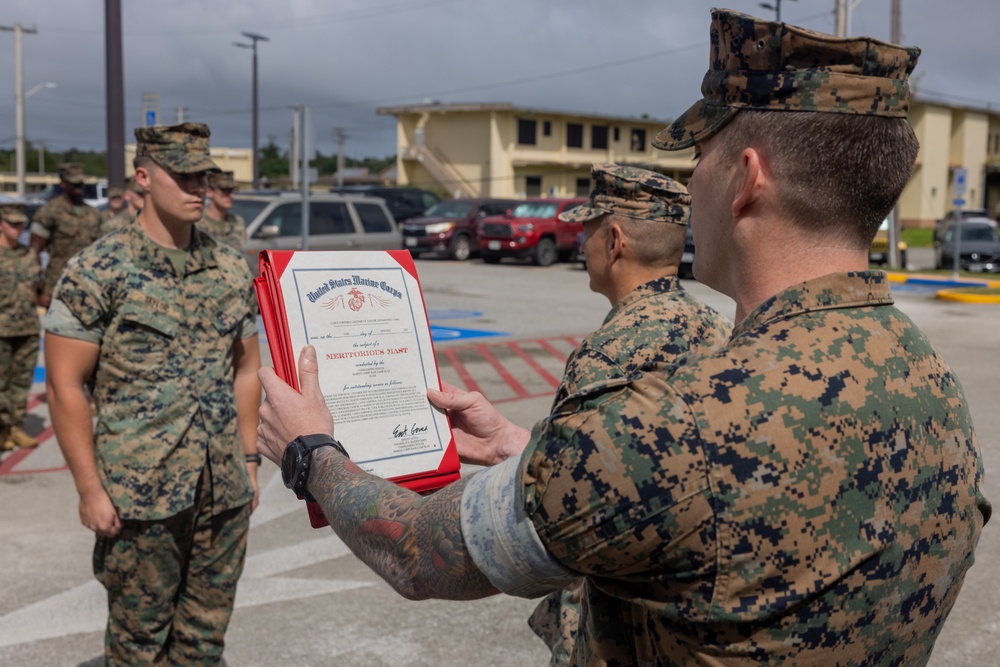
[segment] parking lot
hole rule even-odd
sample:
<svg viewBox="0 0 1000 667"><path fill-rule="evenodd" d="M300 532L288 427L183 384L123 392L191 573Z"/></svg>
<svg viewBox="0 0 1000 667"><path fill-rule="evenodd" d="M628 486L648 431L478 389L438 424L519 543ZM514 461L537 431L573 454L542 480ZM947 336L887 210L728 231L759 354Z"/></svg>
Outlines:
<svg viewBox="0 0 1000 667"><path fill-rule="evenodd" d="M525 624L534 602L500 596L475 602L406 602L353 557L330 530L311 530L303 506L281 484L275 467L265 463L261 472L262 501L252 521L248 559L227 640L226 661L232 667L275 664L373 666L545 665L548 653ZM609 304L587 289L587 274L573 263L546 267L428 259L416 262L435 336L442 379L481 391L514 421L527 427L546 413L567 353L604 319ZM37 451L9 453L0 462L0 563L0 665L100 665L105 615L103 591L90 573L92 534L78 524L76 492L50 429L41 385L33 387L30 430L45 437ZM1000 307L939 301L929 292L899 288L896 302L928 335L959 376L968 395L987 469L986 494L1000 504L1000 412L996 409L1000 386L995 367L1000 341ZM975 564L929 664L935 667L968 667L995 664L1000 645L1000 604L993 567L1000 556L1000 520L994 519L983 534ZM734 310L731 300L693 281L683 281L692 292L731 318Z"/></svg>

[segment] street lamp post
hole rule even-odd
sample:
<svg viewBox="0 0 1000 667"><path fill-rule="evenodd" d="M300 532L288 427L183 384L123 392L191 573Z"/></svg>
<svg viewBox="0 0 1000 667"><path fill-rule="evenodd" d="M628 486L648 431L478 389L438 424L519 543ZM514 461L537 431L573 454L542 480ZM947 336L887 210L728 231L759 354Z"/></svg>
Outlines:
<svg viewBox="0 0 1000 667"><path fill-rule="evenodd" d="M16 113L16 143L17 195L23 197L26 192L25 180L26 176L25 155L25 137L24 102L33 95L43 88L55 88L58 84L51 82L47 82L38 84L19 97Z"/></svg>
<svg viewBox="0 0 1000 667"><path fill-rule="evenodd" d="M247 32L240 32L245 37L251 40L250 44L239 42L233 42L233 45L242 48L248 48L252 50L252 175L253 189L257 190L259 186L258 159L258 80L257 47L257 41L270 41L267 37L259 34Z"/></svg>

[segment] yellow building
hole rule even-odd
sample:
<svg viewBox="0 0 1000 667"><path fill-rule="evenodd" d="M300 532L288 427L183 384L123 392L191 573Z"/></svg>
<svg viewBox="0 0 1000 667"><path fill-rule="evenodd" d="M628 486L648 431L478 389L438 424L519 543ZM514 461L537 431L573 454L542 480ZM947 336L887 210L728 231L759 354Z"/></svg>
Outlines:
<svg viewBox="0 0 1000 667"><path fill-rule="evenodd" d="M543 110L500 104L431 104L377 109L377 113L397 118L397 156L398 184L442 190L452 196L530 197L586 195L590 190L589 167L594 162L628 163L653 168L686 184L693 168L693 151L664 152L653 148L649 142L669 121ZM915 100L911 104L910 120L921 146L914 173L900 200L902 226L912 227L931 226L953 208L954 169L967 168L966 208L986 208L993 214L1000 206L1000 115L990 111Z"/></svg>
<svg viewBox="0 0 1000 667"><path fill-rule="evenodd" d="M488 196L493 197L574 196L590 194L590 164L597 162L629 163L655 169L683 181L687 180L693 166L693 150L670 153L654 149L649 141L669 123L664 120L583 114L519 107L505 103L491 104L437 104L379 108L376 113L397 117L397 184L441 190L454 197Z"/></svg>

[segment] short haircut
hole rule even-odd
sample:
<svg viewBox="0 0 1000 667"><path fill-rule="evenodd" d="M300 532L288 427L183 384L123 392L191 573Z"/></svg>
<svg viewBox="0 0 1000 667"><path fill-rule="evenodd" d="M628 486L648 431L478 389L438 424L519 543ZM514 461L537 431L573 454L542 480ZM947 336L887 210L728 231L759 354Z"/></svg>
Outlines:
<svg viewBox="0 0 1000 667"><path fill-rule="evenodd" d="M906 119L844 114L778 111L744 111L739 112L718 134L722 157L734 164L745 147L753 147L762 153L774 179L782 212L803 228L845 237L862 248L869 245L882 222L892 209L910 178L919 148L919 142Z"/></svg>
<svg viewBox="0 0 1000 667"><path fill-rule="evenodd" d="M599 227L606 229L617 223L626 237L631 243L632 253L637 263L648 268L666 268L680 265L684 245L686 226L670 223L632 218L611 213L603 217Z"/></svg>
<svg viewBox="0 0 1000 667"><path fill-rule="evenodd" d="M137 156L133 158L133 168L137 169L141 167L145 168L148 170L157 166L155 161L148 156Z"/></svg>

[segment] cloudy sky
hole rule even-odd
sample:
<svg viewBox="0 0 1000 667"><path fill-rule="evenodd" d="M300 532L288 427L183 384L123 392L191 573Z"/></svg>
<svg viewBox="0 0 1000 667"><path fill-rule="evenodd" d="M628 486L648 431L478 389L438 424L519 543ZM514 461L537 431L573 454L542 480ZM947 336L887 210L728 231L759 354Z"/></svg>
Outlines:
<svg viewBox="0 0 1000 667"><path fill-rule="evenodd" d="M302 103L313 108L317 147L327 154L335 150L334 128L344 129L348 156L383 156L395 153L394 118L375 115L376 107L428 102L505 102L537 108L668 119L684 111L697 97L708 60L709 9L717 5L771 18L775 14L755 0L518 0L175 0L164 2L123 0L126 124L129 129L141 123L142 93L158 93L160 122L175 122L178 107L184 107L186 119L209 123L215 146L249 147L251 142L251 51L233 46L243 30L266 35L271 41L258 43L261 145L271 137L286 149L293 116L288 106ZM25 90L48 81L58 86L40 90L26 101L26 137L59 151L74 147L103 150L105 143L104 3L100 0L2 0L0 25L20 24L38 31L24 36ZM973 107L1000 106L999 28L1000 4L997 0L903 0L903 42L924 49L915 77L919 96ZM14 146L14 36L0 31L0 148ZM852 0L851 34L889 39L890 0ZM782 0L783 20L820 31L834 32L833 0Z"/></svg>

